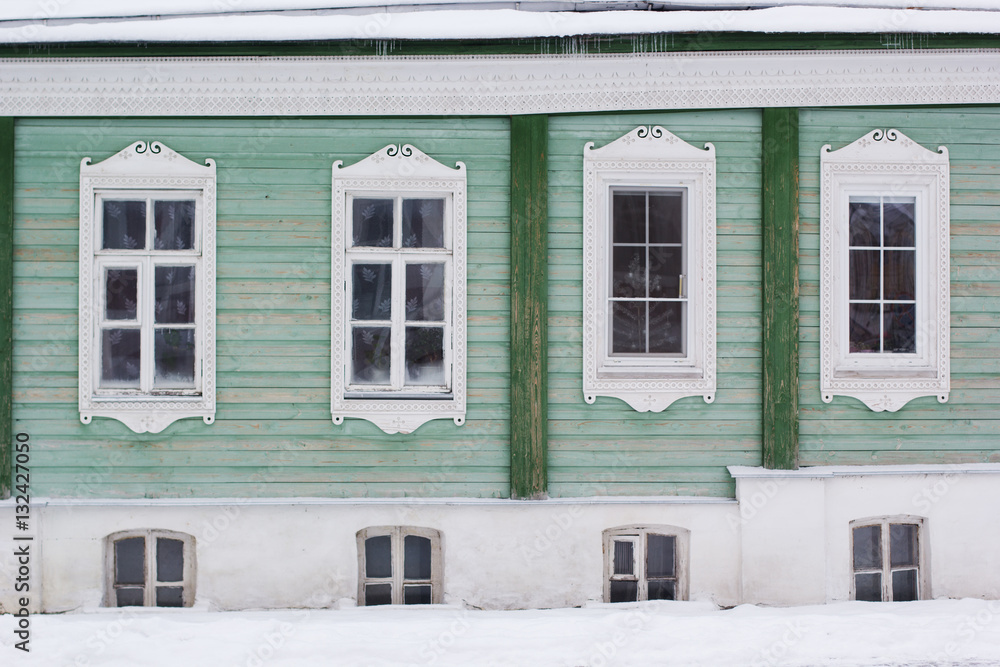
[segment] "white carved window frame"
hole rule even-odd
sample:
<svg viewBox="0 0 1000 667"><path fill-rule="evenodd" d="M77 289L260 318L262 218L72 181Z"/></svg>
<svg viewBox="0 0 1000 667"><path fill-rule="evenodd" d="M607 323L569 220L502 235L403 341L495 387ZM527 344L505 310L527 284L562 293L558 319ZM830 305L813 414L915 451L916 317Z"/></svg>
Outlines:
<svg viewBox="0 0 1000 667"><path fill-rule="evenodd" d="M82 159L80 173L79 335L79 409L82 423L89 424L95 416L116 419L136 433L158 433L178 419L201 417L207 425L214 422L216 407L215 323L216 300L216 164L211 158L201 165L182 156L159 142L137 141L104 161L92 165L90 157ZM100 209L97 204L106 194L117 197L128 196L175 199L180 193L196 201L195 231L196 252L186 252L178 261L196 265L196 296L195 335L196 341L195 376L200 390L181 395L176 392L117 392L99 388L100 358L99 329L103 292L100 287L100 267L104 262L97 252L101 244Z"/></svg>
<svg viewBox="0 0 1000 667"><path fill-rule="evenodd" d="M333 201L332 205L331 330L331 411L334 424L342 424L345 418L367 419L387 433L410 433L426 422L436 419L453 419L456 425L464 424L466 412L466 312L467 308L466 279L467 174L465 164L459 161L453 168L435 160L412 145L390 145L353 165L344 167L342 160L334 162L332 170ZM450 373L446 370L451 389L450 394L433 397L406 391L385 392L385 398L367 396L356 398L348 398L348 376L351 358L349 328L351 322L348 267L348 250L352 243L350 203L354 196L401 197L442 197L446 199L446 232L450 228L450 285L446 283L446 293L450 294L449 319L451 335L446 337L445 346L450 348ZM401 345L396 338L391 345Z"/></svg>
<svg viewBox="0 0 1000 667"><path fill-rule="evenodd" d="M706 143L704 149L691 145L659 126L641 126L604 147L595 149L592 141L584 146L584 188L583 217L584 247L583 390L585 402L593 404L598 396L618 397L639 412L660 412L682 397L701 396L708 403L714 402L716 387L716 170L714 145ZM608 352L607 294L611 243L611 191L622 187L683 190L685 194L688 318L686 325L687 351L684 358L652 357L628 364L610 363Z"/></svg>
<svg viewBox="0 0 1000 667"><path fill-rule="evenodd" d="M896 411L915 398L934 395L941 404L948 400L950 389L950 273L949 154L943 146L934 151L922 147L897 130L875 130L835 152L828 143L821 150L821 330L820 334L821 366L820 390L823 402L830 403L836 395L855 397L874 411ZM916 353L849 353L849 198L867 195L911 197L916 201Z"/></svg>

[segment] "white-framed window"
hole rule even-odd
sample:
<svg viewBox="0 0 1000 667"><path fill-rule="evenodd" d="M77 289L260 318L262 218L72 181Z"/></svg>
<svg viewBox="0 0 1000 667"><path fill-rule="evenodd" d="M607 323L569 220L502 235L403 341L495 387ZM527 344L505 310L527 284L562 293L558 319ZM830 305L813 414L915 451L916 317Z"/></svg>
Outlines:
<svg viewBox="0 0 1000 667"><path fill-rule="evenodd" d="M365 606L392 604L438 604L442 602L443 584L443 573L441 533L435 529L407 526L381 526L362 529L357 534L359 574L358 605Z"/></svg>
<svg viewBox="0 0 1000 667"><path fill-rule="evenodd" d="M134 606L191 607L195 598L195 539L190 535L174 531L148 529L121 531L105 537L105 559L106 581L105 606L116 607Z"/></svg>
<svg viewBox="0 0 1000 667"><path fill-rule="evenodd" d="M716 389L715 311L716 288L715 153L711 143L702 149L686 143L663 128L641 126L600 149L589 141L584 148L584 331L583 390L586 402L594 403L598 395L620 398L638 411L661 411L680 398L698 395L712 403Z"/></svg>
<svg viewBox="0 0 1000 667"><path fill-rule="evenodd" d="M896 411L915 397L934 396L941 402L947 401L950 389L949 160L947 149L927 150L896 130L875 130L835 152L826 144L821 152L821 389L823 401L830 403L835 395L852 396L877 411Z"/></svg>
<svg viewBox="0 0 1000 667"><path fill-rule="evenodd" d="M851 599L866 601L910 601L931 598L927 581L925 520L921 517L911 516L892 516L856 520L851 522L852 573Z"/></svg>
<svg viewBox="0 0 1000 667"><path fill-rule="evenodd" d="M630 526L608 529L603 532L604 557L605 561L604 602L624 602L654 600L686 600L688 596L688 566L689 530L672 526L651 525L647 526Z"/></svg>
<svg viewBox="0 0 1000 667"><path fill-rule="evenodd" d="M89 424L94 416L119 419L135 432L158 432L180 418L199 417L212 424L215 412L215 205L216 169L212 159L200 166L159 143L137 142L97 165L85 158L80 169L80 286L79 405L82 421Z"/></svg>
<svg viewBox="0 0 1000 667"><path fill-rule="evenodd" d="M333 164L332 329L332 381L331 412L336 425L348 417L367 419L389 433L409 433L431 419L450 418L457 424L464 424L466 395L466 170L462 162L452 169L408 145L391 145L356 164L344 168L339 160Z"/></svg>

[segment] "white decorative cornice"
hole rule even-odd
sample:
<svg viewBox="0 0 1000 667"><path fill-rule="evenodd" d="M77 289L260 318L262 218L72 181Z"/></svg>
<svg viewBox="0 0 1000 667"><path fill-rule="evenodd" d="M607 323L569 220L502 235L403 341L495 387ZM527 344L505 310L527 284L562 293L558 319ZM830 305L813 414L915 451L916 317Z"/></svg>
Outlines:
<svg viewBox="0 0 1000 667"><path fill-rule="evenodd" d="M1000 103L1000 49L938 50L883 50L665 53L576 55L132 58L72 58L0 59L0 116L104 116L413 115L501 115L635 109L931 104Z"/></svg>

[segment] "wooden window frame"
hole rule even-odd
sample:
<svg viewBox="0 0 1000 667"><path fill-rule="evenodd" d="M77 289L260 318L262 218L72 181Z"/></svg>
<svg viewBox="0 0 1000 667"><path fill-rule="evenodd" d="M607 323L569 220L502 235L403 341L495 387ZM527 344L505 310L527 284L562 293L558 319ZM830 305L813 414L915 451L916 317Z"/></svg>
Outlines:
<svg viewBox="0 0 1000 667"><path fill-rule="evenodd" d="M392 585L392 605L403 605L404 584L425 584L431 586L431 604L441 604L443 597L443 560L442 535L440 531L432 528L409 526L376 526L359 530L356 535L358 558L358 606L366 606L365 586L370 583L387 583ZM404 580L404 541L406 536L415 536L429 539L431 543L431 576L429 580ZM392 576L385 578L371 578L366 576L365 543L367 539L381 536L389 536L392 562Z"/></svg>
<svg viewBox="0 0 1000 667"><path fill-rule="evenodd" d="M201 417L208 425L215 421L215 344L216 170L214 160L200 166L158 142L136 142L102 162L91 164L91 158L85 158L80 167L79 404L81 422L88 425L95 416L118 419L136 433L159 432L180 418ZM195 337L195 369L193 385L186 388L153 387L154 328L192 329ZM155 325L154 318L155 267L159 265L189 265L195 267L194 322L174 325ZM138 329L141 333L140 388L101 387L101 331L105 328ZM103 249L103 202L107 200L141 200L146 202L146 244L142 250ZM156 250L152 245L155 201L191 200L195 202L194 242L191 250ZM109 267L138 270L137 320L105 321L105 272Z"/></svg>
<svg viewBox="0 0 1000 667"><path fill-rule="evenodd" d="M648 579L646 575L646 564L649 534L674 538L674 564L675 600L687 600L689 593L689 555L690 531L684 528L667 525L634 525L610 528L603 531L604 573L603 582L603 600L610 604L610 585L612 581L621 580L637 581L637 601L644 601L648 599ZM635 544L633 551L635 573L631 575L616 575L614 571L614 543L621 538L627 538Z"/></svg>
<svg viewBox="0 0 1000 667"><path fill-rule="evenodd" d="M105 537L105 593L103 606L118 608L116 591L119 586L115 580L115 544L120 540L141 537L145 540L144 579L143 590L144 600L143 607L157 607L156 602L157 575L156 568L156 539L164 538L183 542L183 578L181 582L159 582L160 584L169 583L173 587L180 585L182 589L183 607L192 607L195 601L196 553L195 537L182 532L159 529L137 529L116 532Z"/></svg>
<svg viewBox="0 0 1000 667"><path fill-rule="evenodd" d="M913 566L892 567L890 548L890 526L895 525L915 525L917 532L917 600L931 599L929 571L929 560L926 518L912 515L890 515L852 520L849 525L850 563L850 600L856 600L856 574L877 573L881 574L882 601L892 602L892 588L891 575L893 571L910 570ZM879 525L880 531L882 565L879 569L869 568L858 570L854 569L854 529Z"/></svg>

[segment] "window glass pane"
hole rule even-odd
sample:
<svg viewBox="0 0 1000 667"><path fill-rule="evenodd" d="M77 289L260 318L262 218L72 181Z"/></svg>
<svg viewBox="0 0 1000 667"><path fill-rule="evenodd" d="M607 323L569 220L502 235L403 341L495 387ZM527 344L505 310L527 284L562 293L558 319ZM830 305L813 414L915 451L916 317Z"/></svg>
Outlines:
<svg viewBox="0 0 1000 667"><path fill-rule="evenodd" d="M880 352L880 304L850 304L849 310L850 320L850 353L875 352Z"/></svg>
<svg viewBox="0 0 1000 667"><path fill-rule="evenodd" d="M916 567L918 558L917 547L917 526L913 524L890 524L890 563L892 567L912 565Z"/></svg>
<svg viewBox="0 0 1000 667"><path fill-rule="evenodd" d="M127 588L120 588L116 590L116 607L135 606L144 606L144 588L140 587L129 587Z"/></svg>
<svg viewBox="0 0 1000 667"><path fill-rule="evenodd" d="M916 353L916 304L885 304L884 309L884 322L885 336L883 348L883 352L900 353Z"/></svg>
<svg viewBox="0 0 1000 667"><path fill-rule="evenodd" d="M194 241L195 201L191 200L181 201L154 201L154 249L159 250L186 250L194 248Z"/></svg>
<svg viewBox="0 0 1000 667"><path fill-rule="evenodd" d="M391 548L391 537L386 534L365 539L365 571L368 578L392 577Z"/></svg>
<svg viewBox="0 0 1000 667"><path fill-rule="evenodd" d="M156 606L161 607L183 607L183 587L156 587Z"/></svg>
<svg viewBox="0 0 1000 667"><path fill-rule="evenodd" d="M649 352L664 354L683 354L685 350L684 341L685 343L683 315L686 310L686 304L682 302L650 302L648 307L649 317Z"/></svg>
<svg viewBox="0 0 1000 667"><path fill-rule="evenodd" d="M134 537L118 540L114 543L115 555L115 584L136 584L143 585L145 581L145 537Z"/></svg>
<svg viewBox="0 0 1000 667"><path fill-rule="evenodd" d="M154 335L155 367L154 386L161 388L178 388L193 387L195 379L195 329L173 329L157 328Z"/></svg>
<svg viewBox="0 0 1000 667"><path fill-rule="evenodd" d="M178 582L183 580L183 551L184 543L180 540L165 538L157 538L156 545L156 566L158 582Z"/></svg>
<svg viewBox="0 0 1000 667"><path fill-rule="evenodd" d="M402 247L419 247L444 248L444 207L445 201L441 199L404 199L402 206Z"/></svg>
<svg viewBox="0 0 1000 667"><path fill-rule="evenodd" d="M146 239L145 225L146 201L131 201L103 200L103 241L102 248L107 249L145 249Z"/></svg>
<svg viewBox="0 0 1000 667"><path fill-rule="evenodd" d="M853 566L856 570L882 567L881 540L881 526L875 525L857 527L853 529Z"/></svg>
<svg viewBox="0 0 1000 667"><path fill-rule="evenodd" d="M139 329L104 329L102 333L102 368L101 383L103 387L131 388L139 386L140 376L140 343L141 335Z"/></svg>
<svg viewBox="0 0 1000 667"><path fill-rule="evenodd" d="M444 288L445 266L444 263L406 264L406 321L443 321L445 313L444 298Z"/></svg>
<svg viewBox="0 0 1000 667"><path fill-rule="evenodd" d="M405 371L406 373L405 384L413 386L442 386L446 384L444 361L444 330L440 327L406 327Z"/></svg>
<svg viewBox="0 0 1000 667"><path fill-rule="evenodd" d="M611 581L610 586L609 595L611 603L636 601L638 592L638 582L634 581Z"/></svg>
<svg viewBox="0 0 1000 667"><path fill-rule="evenodd" d="M109 320L136 320L137 314L138 271L134 269L106 269L105 278L105 287L106 301L105 318Z"/></svg>
<svg viewBox="0 0 1000 667"><path fill-rule="evenodd" d="M896 198L886 197L883 204L884 242L885 247L915 247L915 200L911 198Z"/></svg>
<svg viewBox="0 0 1000 667"><path fill-rule="evenodd" d="M614 541L614 574L619 575L629 575L634 574L634 542L625 540L627 541Z"/></svg>
<svg viewBox="0 0 1000 667"><path fill-rule="evenodd" d="M899 602L918 600L917 578L917 570L913 569L893 571L891 579L892 583L892 600Z"/></svg>
<svg viewBox="0 0 1000 667"><path fill-rule="evenodd" d="M879 250L850 250L850 277L849 298L859 300L878 300L880 296L881 262Z"/></svg>
<svg viewBox="0 0 1000 667"><path fill-rule="evenodd" d="M195 319L195 266L155 266L155 322L159 324L172 324L193 323Z"/></svg>
<svg viewBox="0 0 1000 667"><path fill-rule="evenodd" d="M353 202L353 245L367 247L393 247L393 213L394 199L355 198Z"/></svg>
<svg viewBox="0 0 1000 667"><path fill-rule="evenodd" d="M675 600L675 582L671 580L654 580L648 582L648 592L647 599L652 600Z"/></svg>
<svg viewBox="0 0 1000 667"><path fill-rule="evenodd" d="M850 237L849 246L861 246L876 247L881 245L880 216L880 204L878 198L870 199L852 197L849 206L849 229Z"/></svg>
<svg viewBox="0 0 1000 667"><path fill-rule="evenodd" d="M392 585L388 583L381 583L377 584L365 584L365 606L388 605L392 603Z"/></svg>
<svg viewBox="0 0 1000 667"><path fill-rule="evenodd" d="M612 314L612 353L644 353L646 349L646 302L612 302L611 306Z"/></svg>
<svg viewBox="0 0 1000 667"><path fill-rule="evenodd" d="M855 586L856 592L855 599L861 601L870 601L877 602L882 601L881 583L882 579L881 573L861 573L855 575Z"/></svg>
<svg viewBox="0 0 1000 667"><path fill-rule="evenodd" d="M676 298L681 297L681 280L680 276L684 273L682 248L673 246L659 247L649 247L649 296L655 298Z"/></svg>
<svg viewBox="0 0 1000 667"><path fill-rule="evenodd" d="M647 539L647 558L646 577L674 577L674 562L675 536L648 534Z"/></svg>
<svg viewBox="0 0 1000 667"><path fill-rule="evenodd" d="M390 264L354 264L352 268L352 317L356 320L391 320L392 302L391 296L392 290L392 268Z"/></svg>
<svg viewBox="0 0 1000 667"><path fill-rule="evenodd" d="M915 300L915 250L885 250L884 255L884 300Z"/></svg>
<svg viewBox="0 0 1000 667"><path fill-rule="evenodd" d="M612 253L612 285L611 296L629 298L646 298L646 248L642 246L614 246Z"/></svg>
<svg viewBox="0 0 1000 667"><path fill-rule="evenodd" d="M613 243L646 243L646 214L645 193L636 193L614 192L613 197Z"/></svg>
<svg viewBox="0 0 1000 667"><path fill-rule="evenodd" d="M404 539L404 578L421 580L430 579L431 575L431 540L425 537L413 535L407 535Z"/></svg>
<svg viewBox="0 0 1000 667"><path fill-rule="evenodd" d="M390 384L391 348L391 329L387 327L354 327L352 338L353 349L352 356L352 374L351 383L356 384Z"/></svg>
<svg viewBox="0 0 1000 667"><path fill-rule="evenodd" d="M403 603L408 605L413 604L431 604L431 585L404 585L404 598Z"/></svg>
<svg viewBox="0 0 1000 667"><path fill-rule="evenodd" d="M683 242L683 193L649 194L649 242L679 244Z"/></svg>

